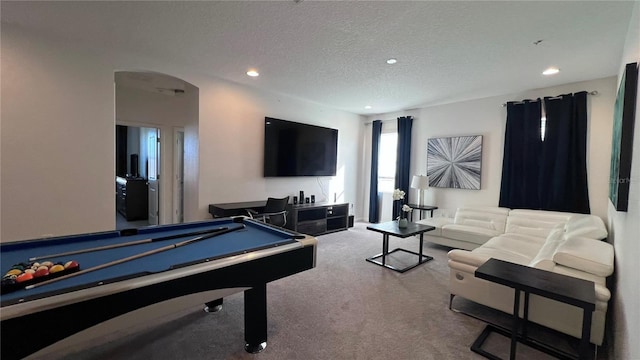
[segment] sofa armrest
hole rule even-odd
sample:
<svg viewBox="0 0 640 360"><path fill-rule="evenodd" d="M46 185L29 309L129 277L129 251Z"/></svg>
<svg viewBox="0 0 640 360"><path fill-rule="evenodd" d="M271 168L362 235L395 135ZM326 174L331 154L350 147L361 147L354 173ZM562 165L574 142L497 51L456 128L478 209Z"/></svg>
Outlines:
<svg viewBox="0 0 640 360"><path fill-rule="evenodd" d="M475 267L479 267L480 266L490 259L490 256L483 254L477 254L473 252L465 250L456 249L449 251L448 256L450 265L453 263L458 263L468 265Z"/></svg>

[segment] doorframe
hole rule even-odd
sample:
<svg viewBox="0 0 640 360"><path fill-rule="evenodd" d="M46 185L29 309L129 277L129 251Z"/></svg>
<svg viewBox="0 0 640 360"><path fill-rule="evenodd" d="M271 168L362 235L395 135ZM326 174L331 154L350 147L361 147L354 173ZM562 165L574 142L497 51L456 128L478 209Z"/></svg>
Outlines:
<svg viewBox="0 0 640 360"><path fill-rule="evenodd" d="M173 153L172 199L172 219L173 223L180 223L184 222L184 151L185 131L184 127L174 127L173 130L173 139L172 139ZM180 135L178 134L182 134L182 149L175 145ZM181 184L177 184L177 175L179 175L182 180ZM182 196L178 196L181 192ZM178 160L181 156L181 161Z"/></svg>
<svg viewBox="0 0 640 360"><path fill-rule="evenodd" d="M129 121L116 119L114 126L114 130L117 124L118 125L130 127L147 128L154 128L158 130L160 134L166 131L166 126L154 123L148 123L136 121ZM162 194L162 190L158 192L158 219L159 225L168 223L163 218L163 208L165 200ZM168 186L166 176L163 172L164 168L161 163L158 165L160 169L159 187L161 190L164 186ZM163 156L167 151L165 143L162 136L160 136L159 156L162 163ZM115 161L113 165L114 182L116 177L116 172ZM115 137L114 139L114 152L115 150Z"/></svg>

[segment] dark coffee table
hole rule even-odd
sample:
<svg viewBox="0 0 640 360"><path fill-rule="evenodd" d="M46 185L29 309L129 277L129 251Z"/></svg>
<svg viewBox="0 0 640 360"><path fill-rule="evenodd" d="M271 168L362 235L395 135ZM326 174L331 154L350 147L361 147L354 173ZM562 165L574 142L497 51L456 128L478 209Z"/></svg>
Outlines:
<svg viewBox="0 0 640 360"><path fill-rule="evenodd" d="M407 228L399 228L396 220L367 226L368 230L379 232L383 234L383 246L382 253L366 259L366 261L385 267L398 272L403 273L417 266L433 259L431 256L423 255L423 233L436 229L435 227L416 223L409 222ZM390 252L389 251L389 236L404 238L415 235L420 235L420 240L419 253L404 249L398 248ZM398 251L414 254L418 256L418 261L417 263L401 269L395 267L386 263L386 256ZM382 261L376 260L380 257Z"/></svg>

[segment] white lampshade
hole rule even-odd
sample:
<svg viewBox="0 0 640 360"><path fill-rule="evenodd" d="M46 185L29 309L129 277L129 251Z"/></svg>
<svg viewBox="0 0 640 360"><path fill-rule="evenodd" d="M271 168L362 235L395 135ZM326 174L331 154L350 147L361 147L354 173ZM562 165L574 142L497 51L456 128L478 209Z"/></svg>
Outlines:
<svg viewBox="0 0 640 360"><path fill-rule="evenodd" d="M427 189L429 186L429 180L428 176L422 175L415 175L412 177L411 188L414 188L422 190Z"/></svg>

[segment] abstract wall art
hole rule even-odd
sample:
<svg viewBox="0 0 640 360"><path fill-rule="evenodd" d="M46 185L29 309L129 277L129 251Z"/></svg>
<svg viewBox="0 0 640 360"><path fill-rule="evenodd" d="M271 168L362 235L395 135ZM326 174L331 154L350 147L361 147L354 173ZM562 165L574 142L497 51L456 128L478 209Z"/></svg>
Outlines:
<svg viewBox="0 0 640 360"><path fill-rule="evenodd" d="M429 186L433 187L467 189L479 190L481 186L482 135L476 135L474 136L468 136L437 138L432 138L428 139L427 153L427 174L429 177Z"/></svg>
<svg viewBox="0 0 640 360"><path fill-rule="evenodd" d="M609 198L617 211L627 211L628 207L628 201L631 178L631 168L633 145L633 139L635 116L635 109L637 90L638 67L636 63L631 63L626 65L624 74L621 80L616 99L614 110L612 145L610 170L609 193Z"/></svg>

